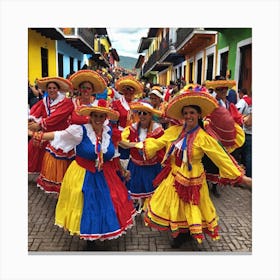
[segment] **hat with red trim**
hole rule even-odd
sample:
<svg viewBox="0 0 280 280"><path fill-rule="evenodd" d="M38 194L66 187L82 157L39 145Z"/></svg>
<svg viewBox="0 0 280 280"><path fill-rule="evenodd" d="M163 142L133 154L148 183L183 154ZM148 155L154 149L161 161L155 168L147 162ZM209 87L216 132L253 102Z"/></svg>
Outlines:
<svg viewBox="0 0 280 280"><path fill-rule="evenodd" d="M130 109L132 110L141 111L145 111L151 113L152 115L161 116L162 114L162 112L160 110L154 109L152 105L149 103L145 101L135 101L130 103Z"/></svg>
<svg viewBox="0 0 280 280"><path fill-rule="evenodd" d="M167 107L166 112L167 117L168 117L179 120L179 119L183 119L182 111L183 107L191 105L196 105L200 107L202 112L202 117L204 117L212 113L214 109L219 107L217 100L211 95L206 91L202 88L198 87L193 90L189 90L185 91L173 98Z"/></svg>
<svg viewBox="0 0 280 280"><path fill-rule="evenodd" d="M115 86L118 92L122 93L125 88L126 87L128 86L134 88L135 91L134 92L135 96L139 96L138 97L142 96L144 88L144 87L141 82L137 80L134 76L128 75L129 76L124 76L120 78L116 81Z"/></svg>
<svg viewBox="0 0 280 280"><path fill-rule="evenodd" d="M101 93L104 91L107 86L106 82L105 81L101 75L95 71L88 69L84 69L86 70L80 70L76 72L69 77L69 79L72 83L75 89L78 89L80 84L84 82L90 82L93 86L93 92L94 94Z"/></svg>
<svg viewBox="0 0 280 280"><path fill-rule="evenodd" d="M85 105L80 108L78 112L79 114L84 116L88 116L93 112L103 113L107 114L108 118L112 120L118 120L119 116L119 113L111 108L110 106L109 108L109 102L103 99L98 99L100 100L95 100L92 104L88 105Z"/></svg>
<svg viewBox="0 0 280 280"><path fill-rule="evenodd" d="M52 82L57 84L59 87L59 91L62 92L67 92L73 89L73 86L70 80L60 77L47 77L37 80L37 84L39 88L45 91L46 89L47 91L47 85Z"/></svg>

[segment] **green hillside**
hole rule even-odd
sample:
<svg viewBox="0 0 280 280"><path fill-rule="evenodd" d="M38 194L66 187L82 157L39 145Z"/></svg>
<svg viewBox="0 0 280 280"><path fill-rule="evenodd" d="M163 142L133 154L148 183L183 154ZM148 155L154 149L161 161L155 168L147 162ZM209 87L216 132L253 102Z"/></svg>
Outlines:
<svg viewBox="0 0 280 280"><path fill-rule="evenodd" d="M118 63L119 66L126 69L131 70L133 70L135 67L137 60L136 58L124 56L119 56L120 61Z"/></svg>

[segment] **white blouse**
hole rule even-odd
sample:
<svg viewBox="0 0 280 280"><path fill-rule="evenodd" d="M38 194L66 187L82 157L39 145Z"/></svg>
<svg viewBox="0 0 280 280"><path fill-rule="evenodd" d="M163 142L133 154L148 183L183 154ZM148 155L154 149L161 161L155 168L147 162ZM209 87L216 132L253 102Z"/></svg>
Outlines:
<svg viewBox="0 0 280 280"><path fill-rule="evenodd" d="M75 147L81 143L83 136L83 129L81 125L72 124L74 125L70 125L67 129L60 131L56 131L54 134L54 139L49 143L56 149L61 149L66 153L73 149L75 149ZM110 127L106 125L103 125L102 140L101 145L101 149L104 155L107 151L108 147L110 143L111 137L108 133L110 131ZM91 125L92 124L85 124L87 135L95 147L96 143L96 135Z"/></svg>

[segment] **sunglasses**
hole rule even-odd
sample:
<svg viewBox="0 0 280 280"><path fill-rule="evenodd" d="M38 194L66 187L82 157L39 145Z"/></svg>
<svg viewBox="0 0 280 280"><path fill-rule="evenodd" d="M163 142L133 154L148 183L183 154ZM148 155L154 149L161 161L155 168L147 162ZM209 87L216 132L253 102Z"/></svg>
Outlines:
<svg viewBox="0 0 280 280"><path fill-rule="evenodd" d="M144 115L144 116L148 115L148 113L143 111L138 111L138 114L139 116Z"/></svg>

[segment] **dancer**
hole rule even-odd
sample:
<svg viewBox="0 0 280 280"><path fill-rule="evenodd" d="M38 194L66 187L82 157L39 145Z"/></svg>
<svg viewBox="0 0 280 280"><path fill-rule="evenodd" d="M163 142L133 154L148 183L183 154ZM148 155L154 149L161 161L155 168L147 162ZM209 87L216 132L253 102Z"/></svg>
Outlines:
<svg viewBox="0 0 280 280"><path fill-rule="evenodd" d="M147 212L145 216L145 223L149 226L165 231L170 230L174 239L172 245L174 247L179 247L186 238L179 238L183 234L189 231L192 237L196 239L199 244L204 238L204 233L206 233L214 240L219 239L218 226L218 217L214 206L209 194L204 168L201 159L205 153L218 167L221 180L227 184L233 184L238 181L251 187L252 180L243 174L236 163L220 144L203 129L202 118L212 113L218 106L217 101L209 93L202 91L186 91L172 100L168 106L166 112L167 116L185 121L183 125L175 125L166 130L163 136L157 139L149 138L143 142L134 145L135 147L143 149L144 157L148 160L154 157L157 151L165 147L167 151L163 160L166 165L162 171L164 175L149 202Z"/></svg>

